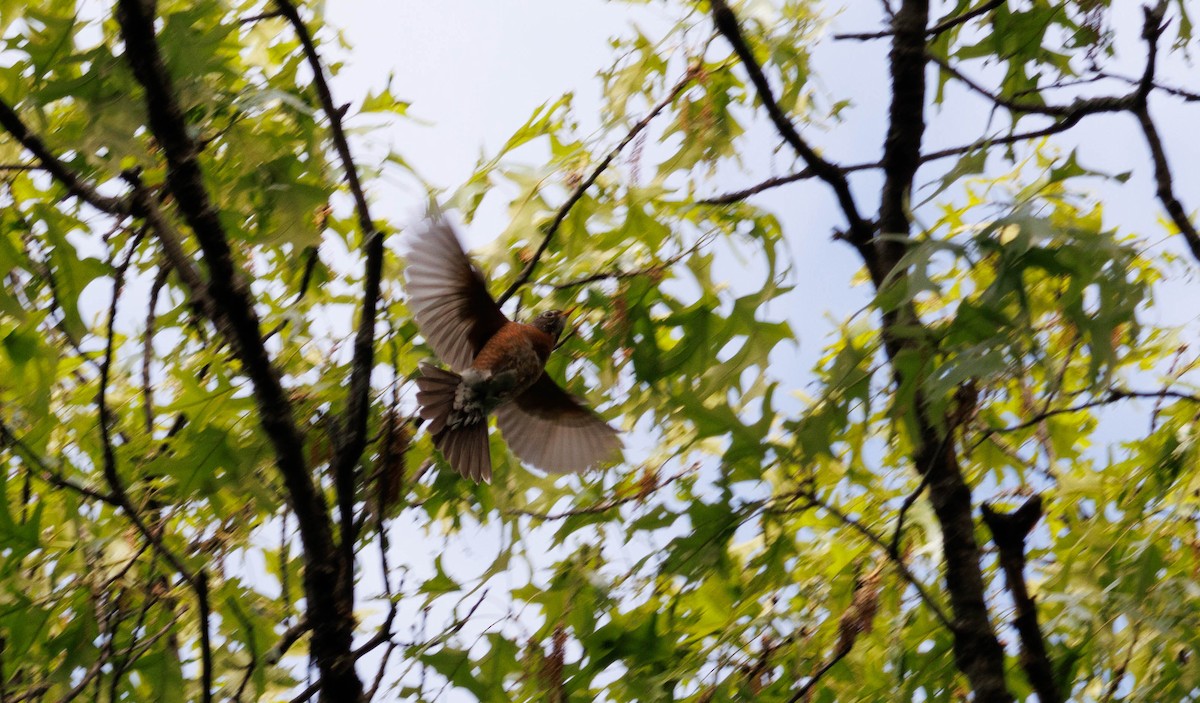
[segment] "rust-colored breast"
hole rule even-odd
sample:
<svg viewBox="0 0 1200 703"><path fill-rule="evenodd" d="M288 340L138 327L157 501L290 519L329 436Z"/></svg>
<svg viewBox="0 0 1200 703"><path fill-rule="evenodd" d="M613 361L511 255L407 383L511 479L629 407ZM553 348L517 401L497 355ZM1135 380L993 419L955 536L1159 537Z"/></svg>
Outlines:
<svg viewBox="0 0 1200 703"><path fill-rule="evenodd" d="M506 371L515 371L519 379L518 386L523 388L531 384L539 377L554 346L554 340L552 336L529 325L509 321L482 348L472 364L474 368L490 371L493 375Z"/></svg>

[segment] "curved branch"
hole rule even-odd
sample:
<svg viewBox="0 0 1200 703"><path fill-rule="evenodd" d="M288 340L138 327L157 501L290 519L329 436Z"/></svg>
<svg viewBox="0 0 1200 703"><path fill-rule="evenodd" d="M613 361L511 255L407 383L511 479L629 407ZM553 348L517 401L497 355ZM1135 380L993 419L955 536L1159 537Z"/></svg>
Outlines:
<svg viewBox="0 0 1200 703"><path fill-rule="evenodd" d="M56 180L64 186L71 195L84 201L101 211L119 217L130 214L130 203L128 199L103 196L52 153L42 140L30 131L13 108L0 99L0 125L14 137L23 147L37 158L43 168ZM21 170L26 170L30 167L20 166Z"/></svg>
<svg viewBox="0 0 1200 703"><path fill-rule="evenodd" d="M600 514L632 502L643 500L655 492L664 488L695 472L700 467L699 463L695 463L662 481L645 487L633 494L600 502L592 505L571 509L556 513L542 513L520 509L513 509L505 512L509 515L523 516L542 521L555 521L575 516Z"/></svg>
<svg viewBox="0 0 1200 703"><path fill-rule="evenodd" d="M850 190L845 171L840 167L824 159L801 137L794 126L775 100L770 86L761 67L744 38L736 16L724 0L711 0L713 22L717 29L731 45L747 72L758 93L759 98L780 135L797 153L817 177L832 188L849 226L851 241L857 246L865 246L873 234L873 228L860 214L856 203Z"/></svg>
<svg viewBox="0 0 1200 703"><path fill-rule="evenodd" d="M1066 131L1075 125L1082 117L1092 113L1068 115L1068 117L1047 127L1028 131L982 138L972 143L921 154L920 161L922 165L930 162L964 154L991 146L1004 145L1041 138ZM739 202L749 197L774 188L815 177L814 173L808 168L796 173L770 178L744 189L696 201L699 205L724 205ZM842 172L849 173L882 168L882 161L841 166Z"/></svg>
<svg viewBox="0 0 1200 703"><path fill-rule="evenodd" d="M805 490L799 493L809 504L820 508L860 534L882 551L896 566L899 573L911 585L939 622L951 632L956 632L955 622L941 607L920 581L897 554L893 554L889 544L872 530L834 506L822 500L813 491Z"/></svg>
<svg viewBox="0 0 1200 703"><path fill-rule="evenodd" d="M1158 47L1158 41L1165 27L1163 20L1167 3L1161 0L1154 8L1144 8L1143 38L1147 44L1147 60L1143 75L1135 90L1132 110L1146 139L1154 169L1157 196L1174 224L1183 236L1194 258L1200 262L1200 235L1185 208L1174 192L1173 177L1161 137L1149 112L1148 97L1154 85Z"/></svg>
<svg viewBox="0 0 1200 703"><path fill-rule="evenodd" d="M995 104L1017 114L1035 114L1066 118L1074 116L1078 118L1088 114L1119 112L1132 109L1137 101L1137 90L1126 95L1080 98L1067 105L1060 105L1018 101L992 92L960 71L946 59L929 52L927 58L939 66L942 71L959 81L969 89Z"/></svg>
<svg viewBox="0 0 1200 703"><path fill-rule="evenodd" d="M651 121L676 99L691 83L695 77L694 71L689 69L688 73L640 121L633 125L623 139L605 156L588 177L579 183L557 212L554 218L546 228L541 242L531 258L510 286L497 299L498 304L502 305L530 280L539 262L562 223L574 206L628 144L649 125Z"/></svg>
<svg viewBox="0 0 1200 703"><path fill-rule="evenodd" d="M933 38L951 29L967 22L981 15L996 9L1005 4L1006 0L990 0L978 7L964 12L959 15L947 17L927 30L927 38ZM851 40L864 41L885 38L895 33L889 29L877 32L845 33L832 35L835 40Z"/></svg>

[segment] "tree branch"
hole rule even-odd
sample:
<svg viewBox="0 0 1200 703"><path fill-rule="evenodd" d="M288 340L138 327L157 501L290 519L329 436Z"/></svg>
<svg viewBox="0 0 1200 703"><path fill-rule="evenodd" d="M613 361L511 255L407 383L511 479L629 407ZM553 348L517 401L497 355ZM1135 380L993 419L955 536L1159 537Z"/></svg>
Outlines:
<svg viewBox="0 0 1200 703"><path fill-rule="evenodd" d="M305 591L314 631L311 641L312 655L321 674L322 700L354 703L362 698L362 686L350 657L353 635L353 605L340 597L343 576L325 499L316 486L305 462L303 437L295 424L291 402L263 344L258 316L248 286L234 260L223 225L205 187L197 154L200 150L190 134L184 112L175 94L155 36L155 19L152 6L140 0L119 0L116 14L128 62L137 81L142 85L151 130L167 162L167 184L178 208L198 240L209 275L207 288L219 313L214 320L230 342L253 387L260 422L274 449L276 463L298 521L305 552Z"/></svg>
<svg viewBox="0 0 1200 703"><path fill-rule="evenodd" d="M1007 703L1013 699L1006 685L1004 653L993 628L988 611L979 544L976 540L971 491L960 466L953 441L948 437L954 424L948 415L936 416L922 387L927 370L898 363L905 355L931 356L924 327L912 302L881 308L881 335L897 387L915 387L909 408L912 418L912 459L915 470L927 480L930 502L942 532L942 555L945 566L945 582L954 618L952 630L955 663L968 679L976 702ZM911 225L910 200L913 181L921 160L921 143L925 127L923 114L925 94L926 28L928 21L928 0L905 0L893 21L893 46L889 59L892 87L888 129L882 162L885 177L879 217L881 231L891 236L873 246L858 246L878 294L895 285L903 285L908 272L900 267Z"/></svg>
<svg viewBox="0 0 1200 703"><path fill-rule="evenodd" d="M1173 177L1161 137L1149 112L1148 97L1153 88L1159 39L1165 27L1163 19L1167 3L1161 0L1154 8L1144 8L1144 19L1143 38L1147 44L1147 61L1143 76L1135 91L1132 111L1137 119L1147 143L1154 167L1156 194L1170 218L1184 238L1194 258L1200 262L1200 234L1187 211L1174 192Z"/></svg>
<svg viewBox="0 0 1200 703"><path fill-rule="evenodd" d="M809 504L820 508L861 535L878 548L895 564L899 573L914 589L939 622L953 633L956 628L955 621L946 613L898 554L893 554L888 543L872 530L831 504L823 500L810 490L804 490L799 493Z"/></svg>
<svg viewBox="0 0 1200 703"><path fill-rule="evenodd" d="M874 228L860 215L844 172L841 168L824 159L799 135L794 126L775 100L769 84L761 67L743 36L736 16L724 0L711 0L713 22L717 29L731 45L747 72L758 93L759 98L780 135L791 146L818 178L832 188L849 227L851 241L857 246L865 246L872 236Z"/></svg>
<svg viewBox="0 0 1200 703"><path fill-rule="evenodd" d="M145 233L144 227L134 236L124 260L115 269L106 329L107 339L100 369L99 390L97 397L99 425L102 439L103 473L109 486L110 494L143 536L171 565L193 589L197 595L201 654L201 703L211 703L213 677L210 632L210 608L207 579L203 571L194 572L166 545L158 531L151 529L130 498L117 470L115 453L112 437L112 416L107 403L107 393L114 353L115 333L114 327L126 273Z"/></svg>
<svg viewBox="0 0 1200 703"><path fill-rule="evenodd" d="M358 326L353 345L354 349L344 417L340 425L332 468L336 488L340 527L342 570L342 598L352 605L354 601L354 553L356 538L354 507L356 490L355 471L366 445L371 374L374 367L375 347L375 330L385 251L383 233L375 227L342 122L343 108L336 107L325 73L325 69L311 34L301 18L295 5L289 0L274 0L280 15L287 19L298 36L311 71L321 106L329 121L332 139L342 164L345 180L354 200L365 253L364 287Z"/></svg>
<svg viewBox="0 0 1200 703"><path fill-rule="evenodd" d="M619 269L599 272L550 286L556 290L561 290L573 288L604 280L619 280L648 275L655 275L660 274L674 265L703 248L713 237L713 233L707 233L699 238L694 245L658 263L632 270L623 270Z"/></svg>
<svg viewBox="0 0 1200 703"><path fill-rule="evenodd" d="M850 653L859 635L872 629L874 618L877 612L880 592L880 581L883 569L882 561L871 572L856 579L856 584L851 603L839 618L838 636L833 655L826 660L789 699L787 703L798 703L806 698L813 689L830 670Z"/></svg>
<svg viewBox="0 0 1200 703"><path fill-rule="evenodd" d="M13 108L0 99L0 125L14 137L23 147L37 158L43 168L73 196L108 214L120 217L130 213L130 202L126 199L103 196L64 163L58 159L40 139L30 131Z"/></svg>
<svg viewBox="0 0 1200 703"><path fill-rule="evenodd" d="M633 141L643 130L691 84L695 77L695 70L689 69L687 73L640 121L633 125L625 136L600 162L587 177L577 185L546 228L541 242L528 262L508 288L497 299L498 304L502 305L530 280L537 266L559 228L572 209L627 145Z"/></svg>
<svg viewBox="0 0 1200 703"><path fill-rule="evenodd" d="M964 154L990 146L1005 145L1044 137L1063 132L1072 128L1085 114L1070 116L1047 127L1029 131L981 138L972 143L922 154L919 161L923 165L930 162ZM814 178L815 174L807 168L796 173L783 176L773 177L742 190L728 193L696 201L700 205L724 205L742 201L751 196L786 184ZM855 172L882 168L882 161L841 166L842 171L848 174Z"/></svg>
<svg viewBox="0 0 1200 703"><path fill-rule="evenodd" d="M653 493L674 483L697 470L700 465L695 463L660 482L645 487L633 494L597 503L592 505L571 509L556 513L542 513L520 509L512 509L505 512L509 515L516 515L530 517L540 521L555 521L575 516L600 514L632 502L643 500Z"/></svg>
<svg viewBox="0 0 1200 703"><path fill-rule="evenodd" d="M879 224L881 233L898 236L879 240L876 245L883 257L873 273L890 273L903 255L910 226L909 201L916 172L921 162L921 148L924 131L926 41L924 33L929 11L928 0L905 0L893 21L894 40L889 57L892 94L889 109L888 128L881 162L885 177L879 212ZM877 285L884 279L876 278Z"/></svg>
<svg viewBox="0 0 1200 703"><path fill-rule="evenodd" d="M1073 118L1077 121L1080 117L1091 114L1119 112L1131 109L1135 105L1137 90L1127 95L1080 98L1067 105L1059 105L1036 102L1025 102L1002 96L992 92L960 71L946 59L929 52L927 58L939 66L941 70L965 85L969 89L985 98L991 102L1016 114L1036 114L1064 118Z"/></svg>
<svg viewBox="0 0 1200 703"><path fill-rule="evenodd" d="M964 12L960 15L948 17L939 22L927 30L927 38L933 38L951 29L967 22L981 15L996 9L1005 4L1006 0L990 0L978 7ZM884 31L860 33L846 33L833 35L834 40L851 40L864 41L885 38L894 34L890 29Z"/></svg>
<svg viewBox="0 0 1200 703"><path fill-rule="evenodd" d="M1021 653L1020 662L1041 703L1060 703L1065 699L1054 678L1054 668L1046 650L1045 640L1038 624L1036 603L1029 594L1024 575L1025 558L1025 539L1043 514L1041 496L1034 495L1012 514L999 513L986 503L982 507L983 520L988 526L999 552L999 562L1005 574L1007 587L1013 598L1016 614L1013 622L1021 641Z"/></svg>
<svg viewBox="0 0 1200 703"><path fill-rule="evenodd" d="M1119 389L1113 389L1105 396L1072 406L1044 410L1029 419L1013 425L986 429L978 440L974 442L971 448L975 448L994 435L1010 433L1036 426L1055 416L1080 412L1112 404L1126 399L1143 398L1154 398L1158 399L1173 398L1200 404L1200 397L1186 393L1165 389L1157 391L1134 391Z"/></svg>

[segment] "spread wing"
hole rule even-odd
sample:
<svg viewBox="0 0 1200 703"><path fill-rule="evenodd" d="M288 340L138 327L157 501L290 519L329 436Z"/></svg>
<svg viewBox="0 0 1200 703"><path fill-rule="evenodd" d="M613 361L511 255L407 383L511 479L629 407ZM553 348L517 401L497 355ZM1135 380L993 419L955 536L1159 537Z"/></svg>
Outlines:
<svg viewBox="0 0 1200 703"><path fill-rule="evenodd" d="M544 470L561 473L582 471L606 460L616 459L620 454L622 443L616 430L604 422L599 416L561 388L543 372L536 382L510 403L503 405L495 411L499 427L509 447L522 460Z"/></svg>
<svg viewBox="0 0 1200 703"><path fill-rule="evenodd" d="M468 368L481 348L508 320L489 293L482 275L470 262L452 228L441 217L433 216L412 238L405 274L408 305L422 334L441 360L458 373Z"/></svg>

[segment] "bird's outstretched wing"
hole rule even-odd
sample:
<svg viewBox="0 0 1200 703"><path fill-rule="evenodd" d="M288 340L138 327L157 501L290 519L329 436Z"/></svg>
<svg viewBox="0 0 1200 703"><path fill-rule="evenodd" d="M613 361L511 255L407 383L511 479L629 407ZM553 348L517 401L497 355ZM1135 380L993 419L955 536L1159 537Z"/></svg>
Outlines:
<svg viewBox="0 0 1200 703"><path fill-rule="evenodd" d="M582 471L604 461L617 458L623 445L616 430L605 423L599 416L557 385L547 374L543 373L534 384L511 402L501 406L495 412L499 427L509 447L522 460L544 470L561 473Z"/></svg>
<svg viewBox="0 0 1200 703"><path fill-rule="evenodd" d="M489 293L482 275L470 262L451 226L438 216L433 214L412 238L407 258L408 263L405 273L408 305L422 334L441 360L458 373L468 368L481 348L508 320Z"/></svg>

